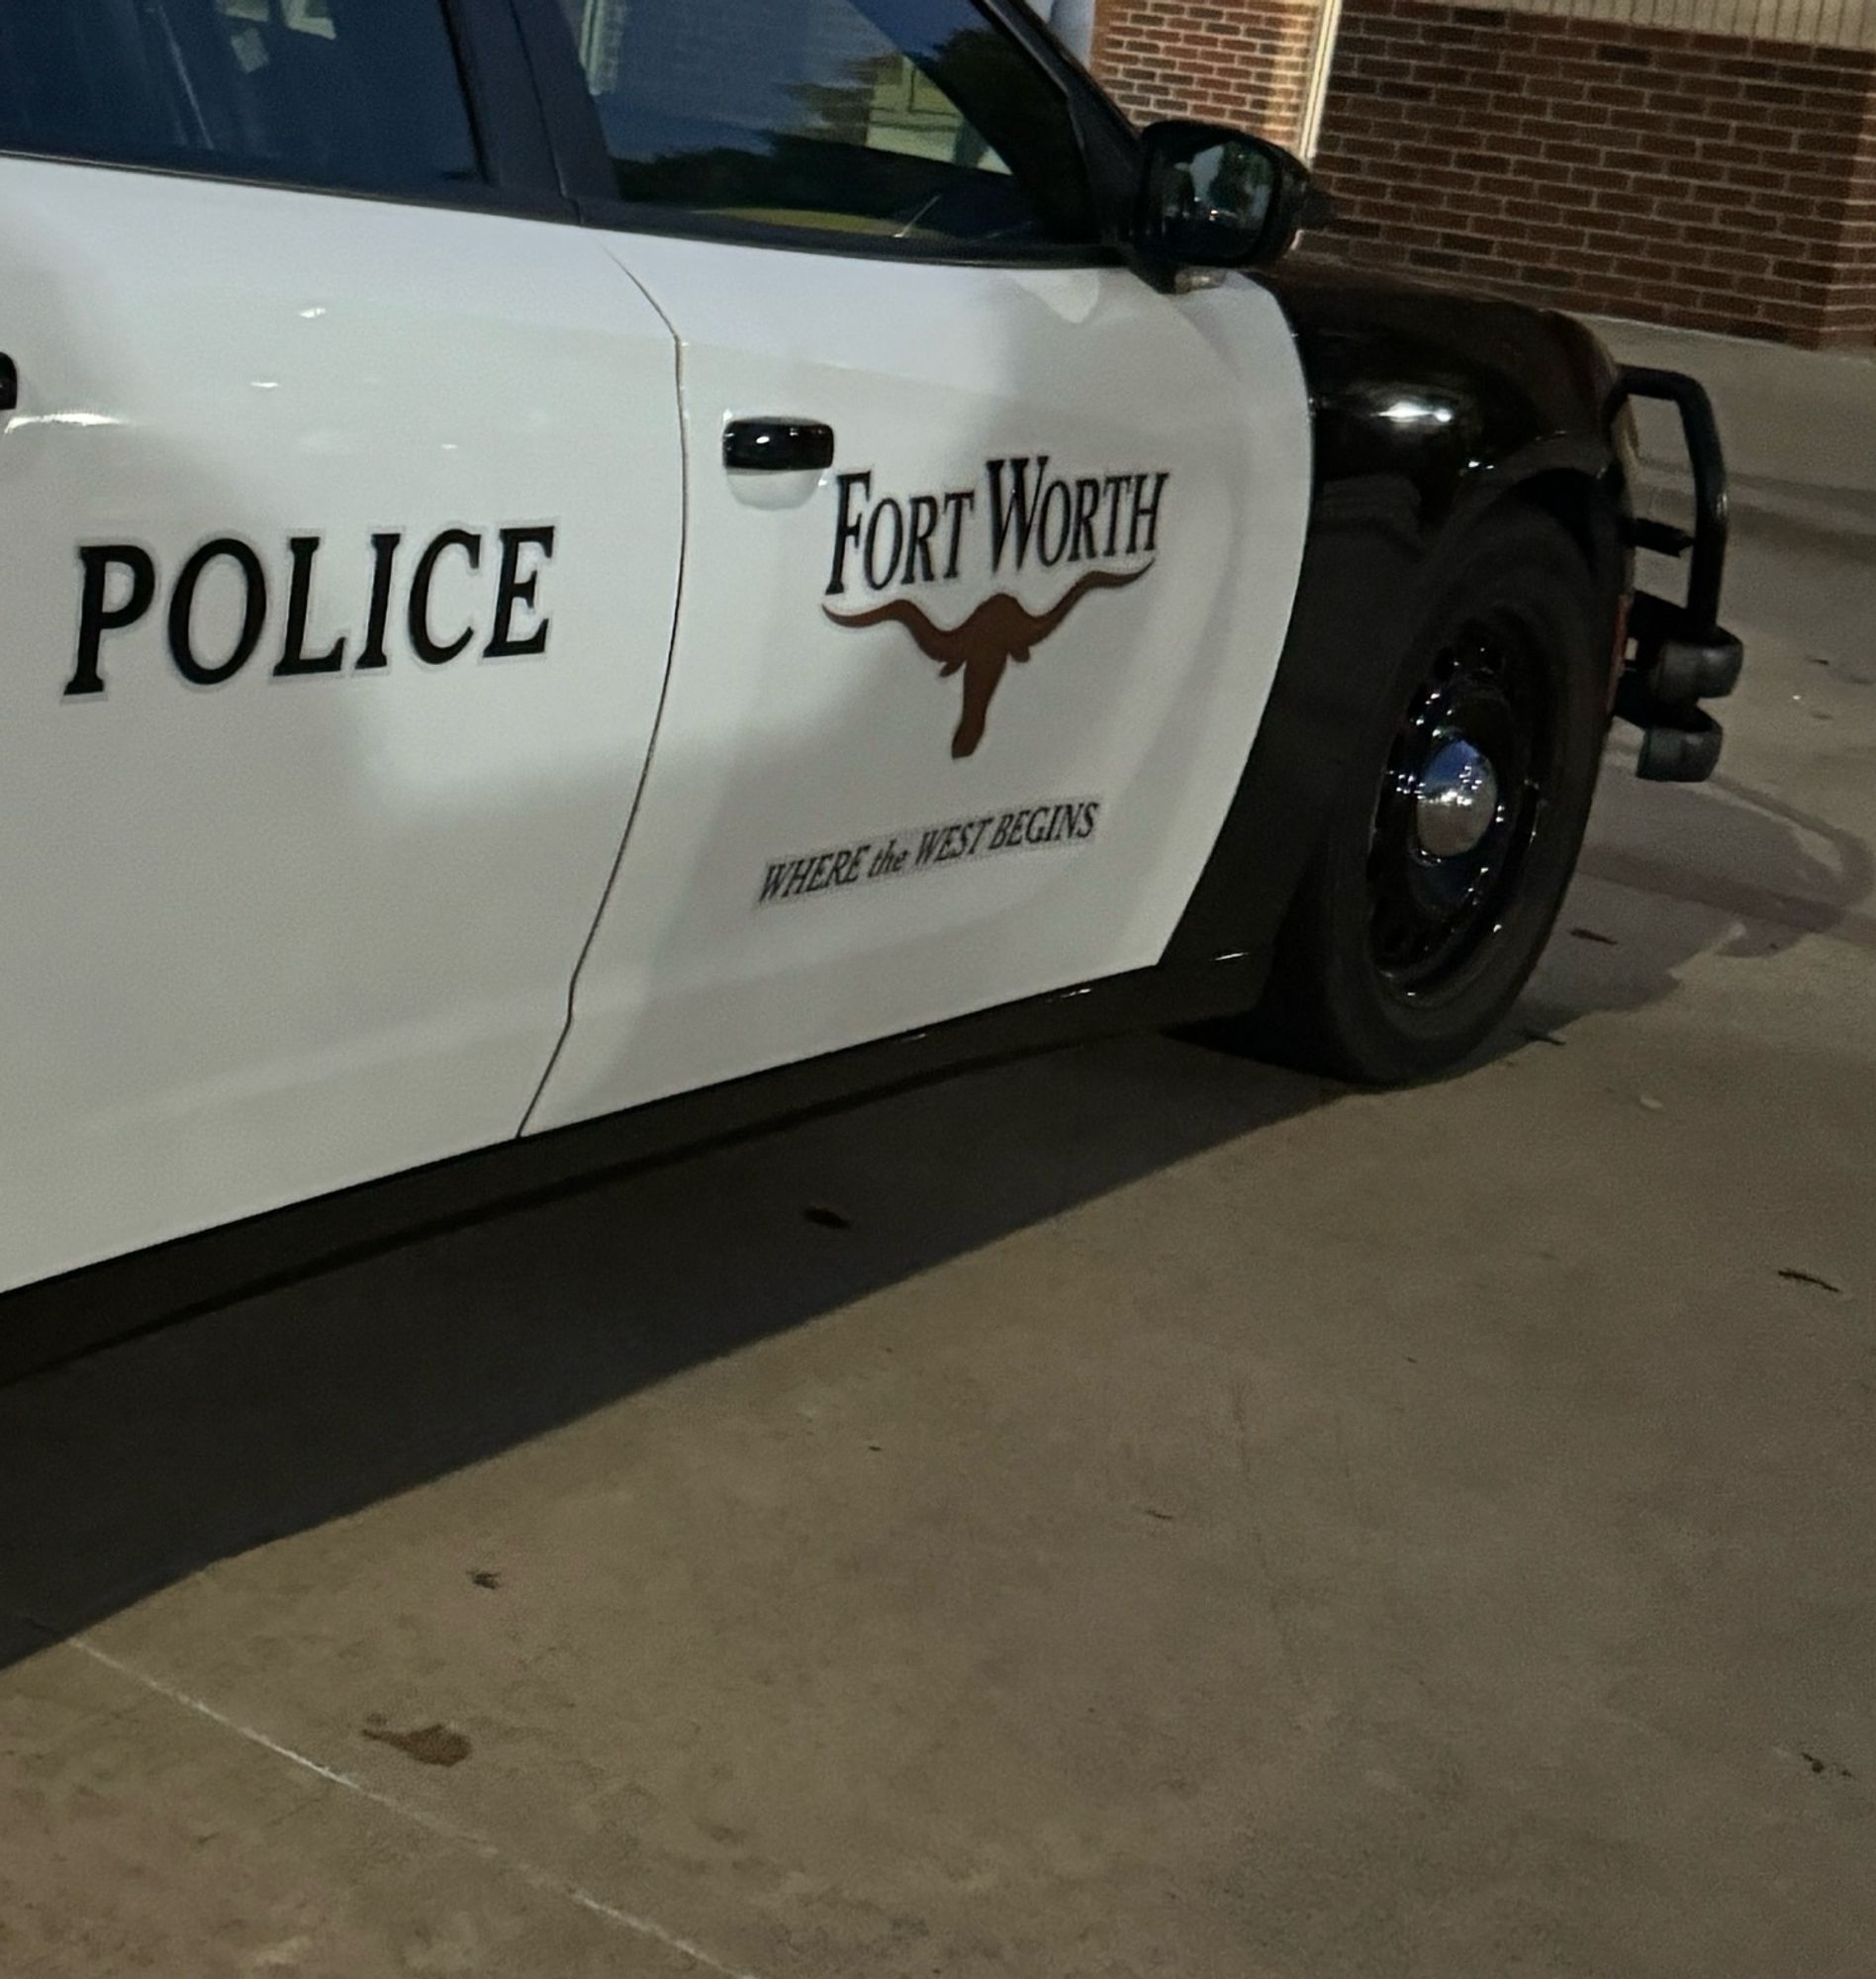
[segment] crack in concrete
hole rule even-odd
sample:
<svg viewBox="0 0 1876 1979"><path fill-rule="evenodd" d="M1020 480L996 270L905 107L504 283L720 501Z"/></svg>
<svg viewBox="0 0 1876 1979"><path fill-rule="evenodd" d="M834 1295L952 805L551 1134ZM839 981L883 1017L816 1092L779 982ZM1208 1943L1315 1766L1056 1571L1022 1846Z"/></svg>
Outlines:
<svg viewBox="0 0 1876 1979"><path fill-rule="evenodd" d="M341 1788L443 1840L507 1868L536 1890L560 1898L627 1932L658 1944L726 1979L756 1979L756 1975L718 1959L703 1947L648 1918L607 1903L581 1887L509 1852L482 1835L451 1823L376 1789L348 1773L326 1764L226 1714L212 1704L107 1652L80 1635L65 1638L65 1645L105 1668L330 1785Z"/></svg>

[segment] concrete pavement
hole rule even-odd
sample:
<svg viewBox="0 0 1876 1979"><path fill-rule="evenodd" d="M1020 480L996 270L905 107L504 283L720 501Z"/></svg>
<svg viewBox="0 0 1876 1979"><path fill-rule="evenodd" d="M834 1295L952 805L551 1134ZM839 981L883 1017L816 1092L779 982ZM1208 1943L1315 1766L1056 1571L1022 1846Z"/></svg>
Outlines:
<svg viewBox="0 0 1876 1979"><path fill-rule="evenodd" d="M1876 411L1796 356L1698 340L1742 457L1737 618L1754 650L1723 782L1701 792L1642 789L1615 763L1554 951L1500 1046L1467 1077L1404 1096L1352 1095L1172 1040L1143 1038L959 1080L391 1252L0 1391L0 1975L753 1975L758 1979L1024 1975L1861 1979L1876 1935L1876 559L1832 426ZM1663 361L1661 332L1615 332L1634 355Z"/></svg>

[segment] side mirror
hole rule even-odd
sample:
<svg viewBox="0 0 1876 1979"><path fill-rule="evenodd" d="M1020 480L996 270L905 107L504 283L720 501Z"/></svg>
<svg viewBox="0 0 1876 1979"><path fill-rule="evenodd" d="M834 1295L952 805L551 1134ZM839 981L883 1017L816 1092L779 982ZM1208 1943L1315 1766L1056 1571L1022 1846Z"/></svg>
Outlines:
<svg viewBox="0 0 1876 1979"><path fill-rule="evenodd" d="M1305 223L1319 224L1328 217L1328 202L1299 159L1275 144L1230 128L1177 119L1149 126L1141 135L1141 177L1132 232L1133 248L1150 267L1163 272L1185 268L1243 268L1270 263L1286 251Z"/></svg>

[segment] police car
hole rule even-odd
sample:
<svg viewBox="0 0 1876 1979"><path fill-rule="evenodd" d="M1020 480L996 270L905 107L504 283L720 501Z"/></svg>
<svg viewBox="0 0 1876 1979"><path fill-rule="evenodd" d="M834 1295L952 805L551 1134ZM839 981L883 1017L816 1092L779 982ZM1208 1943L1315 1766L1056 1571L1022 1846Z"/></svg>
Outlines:
<svg viewBox="0 0 1876 1979"><path fill-rule="evenodd" d="M1182 121L1137 133L1016 0L50 0L0 8L0 616L2 1283L18 1284L353 1184L518 1143L540 1177L945 1066L1119 1025L1226 1019L1255 1047L1363 1082L1409 1081L1461 1061L1505 1014L1545 942L1576 856L1613 708L1641 726L1644 775L1699 777L1720 741L1699 704L1731 687L1740 653L1718 624L1725 478L1704 398L1687 379L1623 372L1564 318L1276 265L1321 204L1296 160L1250 136ZM1699 516L1686 536L1632 515L1630 396L1675 398L1691 437ZM1686 603L1632 598L1637 543L1691 553Z"/></svg>

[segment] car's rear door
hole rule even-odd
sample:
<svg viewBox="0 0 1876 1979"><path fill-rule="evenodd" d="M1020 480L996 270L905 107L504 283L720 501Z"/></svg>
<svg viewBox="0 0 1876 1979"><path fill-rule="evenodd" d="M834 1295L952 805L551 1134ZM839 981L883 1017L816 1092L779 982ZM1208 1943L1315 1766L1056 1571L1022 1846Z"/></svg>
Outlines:
<svg viewBox="0 0 1876 1979"><path fill-rule="evenodd" d="M565 0L598 111L613 200L589 209L680 336L690 478L687 564L671 689L631 838L578 984L571 1031L531 1124L547 1126L1157 962L1209 854L1257 731L1295 594L1308 491L1308 418L1299 365L1276 303L1248 281L1181 296L1157 292L1098 245L1103 225L1061 74L1012 17L961 0Z"/></svg>
<svg viewBox="0 0 1876 1979"><path fill-rule="evenodd" d="M0 1283L18 1280L516 1133L564 1024L571 976L609 878L646 754L667 665L680 549L682 474L672 336L613 259L545 196L552 170L538 130L540 201L464 91L462 61L524 75L519 49L480 40L508 9L417 0L38 0L0 8Z"/></svg>

